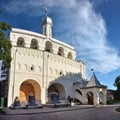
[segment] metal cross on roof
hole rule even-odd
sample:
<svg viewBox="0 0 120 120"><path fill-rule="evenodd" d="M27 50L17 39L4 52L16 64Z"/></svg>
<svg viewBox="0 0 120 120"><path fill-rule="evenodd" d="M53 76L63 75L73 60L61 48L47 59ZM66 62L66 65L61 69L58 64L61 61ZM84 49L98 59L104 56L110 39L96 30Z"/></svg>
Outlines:
<svg viewBox="0 0 120 120"><path fill-rule="evenodd" d="M44 9L46 16L47 16L49 10L47 6L45 6Z"/></svg>

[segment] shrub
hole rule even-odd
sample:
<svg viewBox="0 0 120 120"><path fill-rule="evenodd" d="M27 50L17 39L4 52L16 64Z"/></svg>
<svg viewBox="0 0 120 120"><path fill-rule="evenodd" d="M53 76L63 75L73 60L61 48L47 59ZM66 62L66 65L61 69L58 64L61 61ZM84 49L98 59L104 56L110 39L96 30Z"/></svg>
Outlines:
<svg viewBox="0 0 120 120"><path fill-rule="evenodd" d="M118 112L120 112L120 108L118 108L114 109Z"/></svg>
<svg viewBox="0 0 120 120"><path fill-rule="evenodd" d="M120 100L111 100L107 101L107 104L114 104L120 102Z"/></svg>

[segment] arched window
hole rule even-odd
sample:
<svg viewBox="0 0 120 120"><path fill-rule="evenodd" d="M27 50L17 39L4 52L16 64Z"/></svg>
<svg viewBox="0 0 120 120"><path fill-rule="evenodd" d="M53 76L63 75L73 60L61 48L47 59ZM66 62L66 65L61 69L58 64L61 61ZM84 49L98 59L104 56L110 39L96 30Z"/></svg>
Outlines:
<svg viewBox="0 0 120 120"><path fill-rule="evenodd" d="M17 46L20 47L24 47L25 43L25 42L24 38L20 37L19 37L17 41Z"/></svg>
<svg viewBox="0 0 120 120"><path fill-rule="evenodd" d="M38 47L38 41L36 39L32 39L31 42L30 48L35 49L39 48Z"/></svg>
<svg viewBox="0 0 120 120"><path fill-rule="evenodd" d="M75 91L79 93L81 96L82 94L82 92L80 90L76 89Z"/></svg>
<svg viewBox="0 0 120 120"><path fill-rule="evenodd" d="M63 75L63 71L61 70L59 74L62 75Z"/></svg>
<svg viewBox="0 0 120 120"><path fill-rule="evenodd" d="M72 54L73 53L69 52L67 57L71 59L72 59Z"/></svg>
<svg viewBox="0 0 120 120"><path fill-rule="evenodd" d="M50 52L52 52L52 46L51 42L47 41L46 42L45 47L45 51Z"/></svg>
<svg viewBox="0 0 120 120"><path fill-rule="evenodd" d="M58 55L63 56L64 56L64 49L61 47L59 47L58 51Z"/></svg>

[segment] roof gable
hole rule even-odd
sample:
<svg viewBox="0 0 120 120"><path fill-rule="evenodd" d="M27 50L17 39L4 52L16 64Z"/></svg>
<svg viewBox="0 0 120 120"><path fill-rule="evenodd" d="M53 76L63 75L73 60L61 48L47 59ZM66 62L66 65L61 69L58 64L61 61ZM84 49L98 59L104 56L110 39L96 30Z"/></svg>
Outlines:
<svg viewBox="0 0 120 120"><path fill-rule="evenodd" d="M86 87L99 87L97 86L101 87L104 85L101 85L96 76L94 72L91 78Z"/></svg>

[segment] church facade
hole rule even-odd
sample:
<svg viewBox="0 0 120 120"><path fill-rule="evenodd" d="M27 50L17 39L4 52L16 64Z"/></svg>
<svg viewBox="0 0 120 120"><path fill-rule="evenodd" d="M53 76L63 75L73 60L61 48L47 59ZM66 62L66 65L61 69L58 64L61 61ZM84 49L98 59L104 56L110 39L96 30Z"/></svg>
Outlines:
<svg viewBox="0 0 120 120"><path fill-rule="evenodd" d="M11 54L12 58L10 72L9 71L8 90L8 106L12 105L16 96L19 97L21 103L27 104L28 100L28 97L30 93L34 94L35 96L36 103L42 102L41 103L43 104L50 103L54 102L54 95L55 93L58 97L59 101L64 102L66 102L67 97L69 96L76 99L82 104L98 104L99 100L99 93L102 92L102 101L105 105L106 101L106 87L101 85L102 84L96 84L97 79L92 79L90 83L86 80L86 67L84 63L80 60L81 61L76 61L76 53L75 49L71 46L58 40L53 38L52 35L52 25L53 27L52 19L47 16L45 16L45 17L41 22L42 34L37 33L30 31L14 28L13 27L10 33L10 38L9 38L12 44ZM96 94L96 90L98 91Z"/></svg>

